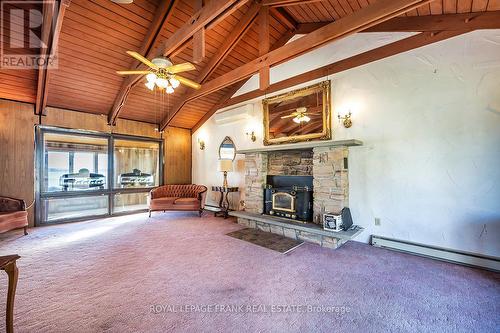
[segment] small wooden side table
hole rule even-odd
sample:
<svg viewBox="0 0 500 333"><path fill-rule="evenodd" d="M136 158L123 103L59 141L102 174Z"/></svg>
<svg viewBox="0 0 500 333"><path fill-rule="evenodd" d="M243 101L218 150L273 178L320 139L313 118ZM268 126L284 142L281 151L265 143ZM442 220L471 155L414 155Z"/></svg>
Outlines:
<svg viewBox="0 0 500 333"><path fill-rule="evenodd" d="M15 293L17 285L18 275L18 269L15 261L21 257L18 255L9 255L7 256L0 256L0 269L5 271L8 276L8 293L7 297L6 318L6 333L14 333L13 324L13 317L14 303Z"/></svg>
<svg viewBox="0 0 500 333"><path fill-rule="evenodd" d="M219 205L220 210L219 212L215 212L214 214L216 217L219 213L220 214L226 219L228 217L229 207L229 203L228 194L234 192L238 192L240 188L236 187L235 187L213 186L212 187L212 191L216 192L220 192L220 196Z"/></svg>

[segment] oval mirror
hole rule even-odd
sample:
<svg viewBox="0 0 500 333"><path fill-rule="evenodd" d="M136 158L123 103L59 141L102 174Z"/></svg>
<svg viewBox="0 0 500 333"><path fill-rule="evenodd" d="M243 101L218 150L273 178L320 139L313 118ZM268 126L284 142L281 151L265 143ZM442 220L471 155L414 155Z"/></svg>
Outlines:
<svg viewBox="0 0 500 333"><path fill-rule="evenodd" d="M234 143L230 137L226 136L222 142L219 148L219 159L224 160L234 160L236 153L236 148L234 144Z"/></svg>

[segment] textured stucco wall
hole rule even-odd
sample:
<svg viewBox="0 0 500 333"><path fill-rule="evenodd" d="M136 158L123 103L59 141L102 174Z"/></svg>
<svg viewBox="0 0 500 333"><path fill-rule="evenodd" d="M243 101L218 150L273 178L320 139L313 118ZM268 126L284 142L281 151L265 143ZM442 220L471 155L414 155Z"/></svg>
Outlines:
<svg viewBox="0 0 500 333"><path fill-rule="evenodd" d="M348 139L361 139L365 146L350 148L349 155L350 206L355 223L367 228L357 239L365 242L373 234L491 255L500 256L500 136L500 30L490 30L471 33L328 77L332 82L333 136L335 140ZM256 100L253 114L250 119L217 127L212 118L193 135L193 182L208 184L221 183L223 178L216 170L218 146L226 135L231 136L239 149L262 147L262 120L260 100ZM325 47L274 68L271 73L271 81L277 81L402 37L407 34L362 34ZM229 183L244 187L244 156L237 156L236 171L229 175ZM353 113L353 127L345 130L336 119L337 115L350 109ZM255 89L259 81L254 76L238 93ZM257 132L258 140L254 144L245 134L250 128ZM199 136L207 141L207 149L200 152L196 143ZM381 226L375 226L373 222L376 217L381 219Z"/></svg>

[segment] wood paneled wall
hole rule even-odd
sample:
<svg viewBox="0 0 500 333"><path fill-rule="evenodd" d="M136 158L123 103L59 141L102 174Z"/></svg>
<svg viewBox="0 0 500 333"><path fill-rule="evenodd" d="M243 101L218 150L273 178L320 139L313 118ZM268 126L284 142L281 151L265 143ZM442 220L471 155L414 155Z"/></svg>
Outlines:
<svg viewBox="0 0 500 333"><path fill-rule="evenodd" d="M38 117L34 115L34 105L30 104L0 99L0 195L15 197L24 199L28 205L34 200L34 142L35 134L34 127L38 122ZM122 119L118 119L116 127L109 127L106 116L53 108L48 108L48 115L42 118L42 124L47 125L67 128L107 132L156 138L160 138L160 134L155 130L156 126L152 124ZM176 128L168 128L164 134L164 183L169 184L184 184L191 183L191 130ZM34 208L30 208L29 213L30 226L34 225Z"/></svg>
<svg viewBox="0 0 500 333"><path fill-rule="evenodd" d="M164 153L165 169L164 173L165 179L165 184L190 184L192 181L192 167L191 144L191 130L172 127L166 129L164 134L165 140Z"/></svg>
<svg viewBox="0 0 500 333"><path fill-rule="evenodd" d="M0 195L24 199L29 206L34 200L34 137L35 135L34 126L36 119L34 115L34 105L30 104L5 100L0 100ZM29 217L30 225L33 225L34 219L34 206L29 211Z"/></svg>

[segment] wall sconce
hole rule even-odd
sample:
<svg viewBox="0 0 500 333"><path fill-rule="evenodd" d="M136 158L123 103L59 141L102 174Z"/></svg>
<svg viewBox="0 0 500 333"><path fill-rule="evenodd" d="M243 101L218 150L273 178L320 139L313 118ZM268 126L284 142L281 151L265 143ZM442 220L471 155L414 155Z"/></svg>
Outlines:
<svg viewBox="0 0 500 333"><path fill-rule="evenodd" d="M199 138L198 137L197 143L198 141L199 147L200 150L204 150L205 148L205 144L204 140L203 140Z"/></svg>
<svg viewBox="0 0 500 333"><path fill-rule="evenodd" d="M255 142L257 138L254 131L249 132L251 133L247 132L246 135L249 136L250 136L251 141L254 142Z"/></svg>
<svg viewBox="0 0 500 333"><path fill-rule="evenodd" d="M350 110L347 115L346 113L344 116L341 116L339 113L338 118L340 122L342 120L344 128L349 128L353 125L352 124L351 116L352 114Z"/></svg>

